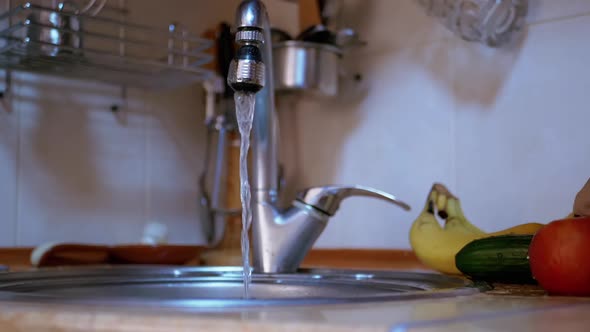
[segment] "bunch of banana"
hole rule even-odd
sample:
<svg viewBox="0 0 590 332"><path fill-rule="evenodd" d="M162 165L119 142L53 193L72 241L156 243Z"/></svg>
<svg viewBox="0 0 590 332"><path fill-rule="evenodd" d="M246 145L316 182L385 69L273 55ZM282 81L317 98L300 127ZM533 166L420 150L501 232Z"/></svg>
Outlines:
<svg viewBox="0 0 590 332"><path fill-rule="evenodd" d="M410 243L417 257L427 266L440 272L448 274L461 274L455 265L455 256L465 245L474 240L485 237L503 235L520 235L533 234L544 225L536 223L522 224L508 229L493 233L487 233L472 224L464 215L459 200L444 185L435 183L430 192L423 211L413 223L410 233ZM436 217L435 212L445 221L444 228L440 225Z"/></svg>

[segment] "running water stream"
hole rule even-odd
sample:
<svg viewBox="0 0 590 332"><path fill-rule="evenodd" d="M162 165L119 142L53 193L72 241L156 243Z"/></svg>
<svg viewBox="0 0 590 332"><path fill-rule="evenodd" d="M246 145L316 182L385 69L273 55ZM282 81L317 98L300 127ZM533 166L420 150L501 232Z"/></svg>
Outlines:
<svg viewBox="0 0 590 332"><path fill-rule="evenodd" d="M240 180L240 190L242 210L242 224L241 245L243 269L244 298L249 298L249 288L251 281L251 269L249 259L250 249L248 231L252 222L251 199L251 193L248 174L248 152L250 144L250 131L251 133L255 104L255 94L251 93L235 92L234 96L236 109L236 114L239 130L241 136L239 172Z"/></svg>

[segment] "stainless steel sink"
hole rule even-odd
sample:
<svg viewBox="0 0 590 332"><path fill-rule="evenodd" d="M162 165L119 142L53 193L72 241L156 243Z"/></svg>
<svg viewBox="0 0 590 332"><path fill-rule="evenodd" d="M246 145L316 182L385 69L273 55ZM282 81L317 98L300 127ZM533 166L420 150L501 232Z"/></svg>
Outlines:
<svg viewBox="0 0 590 332"><path fill-rule="evenodd" d="M193 308L197 309L279 305L309 305L314 304L389 301L422 298L432 298L474 294L480 290L462 279L435 274L406 272L327 270L313 269L291 274L253 274L250 299L243 299L242 269L237 267L167 267L139 266L135 267L106 267L47 269L30 272L0 273L0 300L48 301L52 302L124 305Z"/></svg>

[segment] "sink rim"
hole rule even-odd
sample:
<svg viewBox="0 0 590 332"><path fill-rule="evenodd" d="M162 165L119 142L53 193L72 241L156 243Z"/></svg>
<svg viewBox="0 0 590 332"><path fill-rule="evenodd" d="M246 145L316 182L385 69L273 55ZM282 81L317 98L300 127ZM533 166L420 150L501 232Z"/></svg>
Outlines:
<svg viewBox="0 0 590 332"><path fill-rule="evenodd" d="M279 306L292 306L328 304L363 303L371 303L417 299L429 299L476 294L484 290L481 285L475 285L468 280L434 273L399 271L337 269L301 269L295 274L253 274L253 283L273 282L294 285L305 283L315 283L319 286L324 285L351 285L370 288L383 289L383 293L348 297L262 298L243 299L231 298L160 299L117 298L111 299L73 298L43 294L43 288L48 289L52 286L67 285L71 287L111 284L165 282L212 282L241 283L242 267L201 267L140 265L138 266L107 266L47 268L30 271L0 273L0 300L98 305L170 308L189 310L217 310L222 309ZM394 288L407 287L415 290L395 292Z"/></svg>

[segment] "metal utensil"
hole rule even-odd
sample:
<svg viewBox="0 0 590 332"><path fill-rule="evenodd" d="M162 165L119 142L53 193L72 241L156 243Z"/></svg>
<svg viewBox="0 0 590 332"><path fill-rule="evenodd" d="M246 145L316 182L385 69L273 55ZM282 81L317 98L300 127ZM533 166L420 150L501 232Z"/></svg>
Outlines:
<svg viewBox="0 0 590 332"><path fill-rule="evenodd" d="M206 82L207 99L205 124L207 128L206 145L204 168L199 180L201 212L201 223L209 245L214 246L222 240L227 217L239 213L240 210L226 209L222 201L225 194L225 182L227 174L227 152L230 142L230 132L235 130L236 124L233 99L233 91L227 84L227 76L231 60L235 52L234 47L234 37L228 24L222 23L219 28L216 51L218 77L219 81Z"/></svg>
<svg viewBox="0 0 590 332"><path fill-rule="evenodd" d="M339 48L329 44L314 43L301 41L288 41L275 45L273 48L275 87L277 91L302 91L321 96L334 96L338 93L339 73L340 73L339 64L342 53Z"/></svg>
<svg viewBox="0 0 590 332"><path fill-rule="evenodd" d="M345 49L353 47L366 45L366 42L362 41L355 30L350 28L343 28L335 32L334 32L323 25L317 25L309 28L299 34L296 38L296 40L315 43L329 44L334 45L342 49Z"/></svg>
<svg viewBox="0 0 590 332"><path fill-rule="evenodd" d="M335 45L343 49L346 49L352 47L358 46L362 46L366 45L366 42L361 40L360 39L356 31L350 28L343 28L336 33L335 38Z"/></svg>
<svg viewBox="0 0 590 332"><path fill-rule="evenodd" d="M293 38L290 34L283 30L275 28L271 28L271 38L273 45L282 42L289 40L292 40Z"/></svg>
<svg viewBox="0 0 590 332"><path fill-rule="evenodd" d="M336 35L330 30L322 24L311 26L300 33L295 39L298 40L308 42L328 44L334 44L336 39Z"/></svg>
<svg viewBox="0 0 590 332"><path fill-rule="evenodd" d="M33 54L52 57L55 57L61 54L72 54L77 50L81 50L83 45L80 33L82 29L82 21L80 16L76 15L72 7L66 3L61 3L57 10L35 10L28 15L25 23L28 27L26 34L26 38L27 47Z"/></svg>

